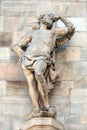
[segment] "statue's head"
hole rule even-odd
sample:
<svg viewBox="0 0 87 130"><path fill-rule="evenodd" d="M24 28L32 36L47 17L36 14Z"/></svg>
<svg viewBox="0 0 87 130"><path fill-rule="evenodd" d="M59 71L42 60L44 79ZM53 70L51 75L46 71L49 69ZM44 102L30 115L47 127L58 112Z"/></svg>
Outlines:
<svg viewBox="0 0 87 130"><path fill-rule="evenodd" d="M45 13L41 15L40 15L38 19L39 23L42 23L48 26L46 27L49 29L51 29L54 22L57 21L57 15L56 15L52 13Z"/></svg>

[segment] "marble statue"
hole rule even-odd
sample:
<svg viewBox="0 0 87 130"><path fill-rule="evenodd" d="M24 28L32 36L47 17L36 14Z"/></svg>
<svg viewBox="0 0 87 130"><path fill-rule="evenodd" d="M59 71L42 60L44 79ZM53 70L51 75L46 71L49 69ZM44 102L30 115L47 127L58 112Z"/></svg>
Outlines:
<svg viewBox="0 0 87 130"><path fill-rule="evenodd" d="M31 113L30 116L30 118L37 117L54 117L56 111L54 107L50 106L49 101L49 96L48 98L51 89L54 88L56 79L58 76L58 75L55 70L55 51L58 46L62 45L70 40L73 35L75 31L75 28L73 24L67 19L63 18L63 17L56 14L50 13L46 13L41 15L38 17L38 23L34 24L31 31L27 32L20 40L17 44L12 47L12 51L14 51L17 55L19 57L19 61L22 69L24 73L28 83L29 89L29 94L31 99L34 106L34 108ZM56 21L60 20L64 23L65 27L59 28L53 28L53 26L54 22L58 22Z"/></svg>

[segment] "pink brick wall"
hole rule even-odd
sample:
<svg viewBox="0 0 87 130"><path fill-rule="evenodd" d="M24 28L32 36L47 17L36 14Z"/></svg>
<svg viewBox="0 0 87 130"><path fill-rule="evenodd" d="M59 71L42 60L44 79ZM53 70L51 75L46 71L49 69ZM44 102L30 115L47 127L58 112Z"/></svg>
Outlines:
<svg viewBox="0 0 87 130"><path fill-rule="evenodd" d="M16 115L20 117L21 115L26 114L31 111L31 110L33 106L31 101L29 97L28 96L28 87L24 76L23 73L18 64L18 59L14 53L10 51L10 46L13 44L17 43L17 42L24 33L30 29L32 23L41 12L46 11L54 11L70 19L74 24L76 28L76 32L74 36L70 42L70 45L63 51L59 51L57 54L56 59L56 67L60 74L58 81L57 81L55 89L52 92L50 96L50 104L53 104L57 109L57 120L61 121L64 124L65 130L87 130L87 1L85 0L0 0L0 130L17 130L17 128L14 124L18 125L19 123L18 129L20 126L20 124L15 118Z"/></svg>

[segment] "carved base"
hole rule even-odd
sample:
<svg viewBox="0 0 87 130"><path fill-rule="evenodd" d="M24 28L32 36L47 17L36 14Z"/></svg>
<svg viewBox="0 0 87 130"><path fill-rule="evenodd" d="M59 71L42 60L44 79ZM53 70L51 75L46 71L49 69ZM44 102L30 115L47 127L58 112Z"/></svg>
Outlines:
<svg viewBox="0 0 87 130"><path fill-rule="evenodd" d="M45 118L34 118L26 122L23 126L23 130L64 130L63 125L55 120L55 119L48 117L49 118L43 117Z"/></svg>

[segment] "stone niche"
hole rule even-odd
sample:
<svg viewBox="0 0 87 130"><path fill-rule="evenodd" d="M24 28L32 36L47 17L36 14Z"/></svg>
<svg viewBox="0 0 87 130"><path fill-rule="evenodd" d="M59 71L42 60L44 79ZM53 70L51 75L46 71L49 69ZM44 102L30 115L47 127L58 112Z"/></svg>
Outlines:
<svg viewBox="0 0 87 130"><path fill-rule="evenodd" d="M52 118L48 118L50 117L46 118L34 118L30 120L23 124L23 130L64 130L63 125L59 122Z"/></svg>

